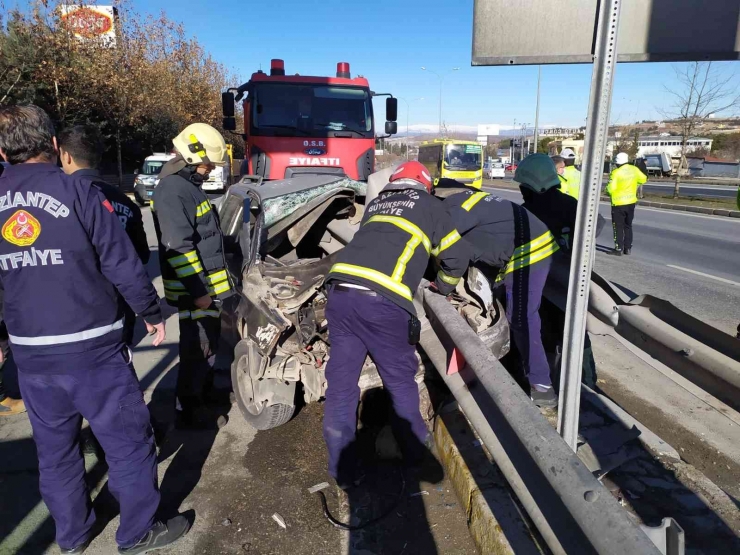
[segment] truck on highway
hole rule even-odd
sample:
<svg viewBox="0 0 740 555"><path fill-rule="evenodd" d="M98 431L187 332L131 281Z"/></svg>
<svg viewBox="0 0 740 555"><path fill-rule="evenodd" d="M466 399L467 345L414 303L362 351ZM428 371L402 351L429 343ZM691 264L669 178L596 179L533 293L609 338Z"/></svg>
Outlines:
<svg viewBox="0 0 740 555"><path fill-rule="evenodd" d="M478 142L452 139L437 139L422 143L419 148L418 161L425 165L432 176L436 185L440 178L450 178L473 187L481 188L483 177L483 148Z"/></svg>
<svg viewBox="0 0 740 555"><path fill-rule="evenodd" d="M349 63L338 62L336 76L329 77L286 75L284 60L272 59L269 75L260 70L253 74L248 82L235 89L230 89L222 94L224 122L222 127L228 131L236 131L235 103L241 100L244 119L245 160L241 173L271 180L318 174L348 177L360 181L366 181L375 168L375 125L372 98L386 95L386 112L385 137L397 132L397 100L389 94L378 94L371 91L367 79L360 76L351 78Z"/></svg>

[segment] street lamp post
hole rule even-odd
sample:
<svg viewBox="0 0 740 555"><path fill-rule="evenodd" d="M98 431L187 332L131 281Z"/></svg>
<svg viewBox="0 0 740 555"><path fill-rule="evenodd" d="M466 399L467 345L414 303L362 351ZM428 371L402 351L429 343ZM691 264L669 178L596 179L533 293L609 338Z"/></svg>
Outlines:
<svg viewBox="0 0 740 555"><path fill-rule="evenodd" d="M407 106L406 129L406 159L409 160L409 145L408 141L409 131L409 116L410 106L409 102L404 98L399 97L399 99L403 101ZM419 97L421 98L412 99L411 102L419 101L423 101L425 97Z"/></svg>
<svg viewBox="0 0 740 555"><path fill-rule="evenodd" d="M422 65L421 70L428 71L436 75L439 79L440 84L439 101L439 114L438 133L441 134L442 118L442 92L443 80L445 76L455 71L459 71L459 67L452 68L451 71L444 74L440 74L423 66Z"/></svg>

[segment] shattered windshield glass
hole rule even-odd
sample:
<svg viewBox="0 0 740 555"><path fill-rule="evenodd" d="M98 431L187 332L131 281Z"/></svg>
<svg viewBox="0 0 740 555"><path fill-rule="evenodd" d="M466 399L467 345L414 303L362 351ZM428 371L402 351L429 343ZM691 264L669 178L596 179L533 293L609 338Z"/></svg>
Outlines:
<svg viewBox="0 0 740 555"><path fill-rule="evenodd" d="M262 208L264 216L264 225L268 228L292 214L296 210L328 192L340 189L351 189L358 195L363 197L366 193L367 187L366 183L353 180L348 178L344 178L329 183L264 200L262 204Z"/></svg>

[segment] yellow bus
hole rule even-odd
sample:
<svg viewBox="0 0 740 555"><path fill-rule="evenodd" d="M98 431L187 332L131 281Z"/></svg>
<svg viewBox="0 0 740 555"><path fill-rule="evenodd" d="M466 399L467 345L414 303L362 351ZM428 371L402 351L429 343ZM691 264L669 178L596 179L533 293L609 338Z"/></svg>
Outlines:
<svg viewBox="0 0 740 555"><path fill-rule="evenodd" d="M478 142L450 139L437 139L422 143L419 148L418 159L428 170L433 178L435 186L440 178L451 178L472 187L481 188L483 176L483 148Z"/></svg>

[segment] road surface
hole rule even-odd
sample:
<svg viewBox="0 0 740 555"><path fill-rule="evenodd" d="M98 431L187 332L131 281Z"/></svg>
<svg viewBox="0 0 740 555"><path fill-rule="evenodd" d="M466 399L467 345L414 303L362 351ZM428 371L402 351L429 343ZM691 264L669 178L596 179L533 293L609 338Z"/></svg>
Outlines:
<svg viewBox="0 0 740 555"><path fill-rule="evenodd" d="M633 255L613 258L605 253L613 247L610 230L610 207L602 202L600 214L607 219L607 226L597 240L599 250L595 270L625 289L636 294L650 294L668 300L686 312L734 336L740 317L740 219L693 214L649 208L637 208L635 216ZM521 202L521 194L516 190L485 187L505 199Z"/></svg>
<svg viewBox="0 0 740 555"><path fill-rule="evenodd" d="M681 195L721 199L735 199L737 195L738 185L716 185L691 183L687 183L680 186ZM644 187L644 192L652 194L672 194L674 187L673 182L649 180ZM495 187L497 183L505 183L508 185L514 185L513 180L513 174L507 172L505 181L487 180L485 181ZM603 182L603 187L605 187L608 181L606 178Z"/></svg>

